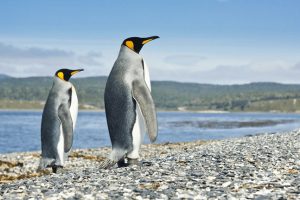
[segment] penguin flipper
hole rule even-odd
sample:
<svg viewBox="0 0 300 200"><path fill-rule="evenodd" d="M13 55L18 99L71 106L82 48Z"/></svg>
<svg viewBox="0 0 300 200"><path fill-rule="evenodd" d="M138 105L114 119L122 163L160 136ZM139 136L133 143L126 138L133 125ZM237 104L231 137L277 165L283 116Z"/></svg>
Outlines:
<svg viewBox="0 0 300 200"><path fill-rule="evenodd" d="M151 142L155 141L157 137L157 121L155 107L150 91L145 82L138 81L134 81L133 84L132 94L134 99L135 99L139 106L143 115L146 126L147 132Z"/></svg>
<svg viewBox="0 0 300 200"><path fill-rule="evenodd" d="M73 140L73 123L70 111L69 106L68 104L61 104L59 107L58 111L58 115L61 122L63 132L64 140L64 151L65 153L69 152L72 146Z"/></svg>

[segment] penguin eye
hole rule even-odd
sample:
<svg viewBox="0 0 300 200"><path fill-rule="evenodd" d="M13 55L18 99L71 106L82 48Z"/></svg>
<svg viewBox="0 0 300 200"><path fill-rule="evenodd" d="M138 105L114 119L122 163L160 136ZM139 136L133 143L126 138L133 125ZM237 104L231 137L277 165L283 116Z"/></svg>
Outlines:
<svg viewBox="0 0 300 200"><path fill-rule="evenodd" d="M60 79L64 80L64 73L63 72L59 72L57 75Z"/></svg>
<svg viewBox="0 0 300 200"><path fill-rule="evenodd" d="M125 44L127 47L133 50L134 50L134 43L133 42L129 40L130 41L126 41Z"/></svg>

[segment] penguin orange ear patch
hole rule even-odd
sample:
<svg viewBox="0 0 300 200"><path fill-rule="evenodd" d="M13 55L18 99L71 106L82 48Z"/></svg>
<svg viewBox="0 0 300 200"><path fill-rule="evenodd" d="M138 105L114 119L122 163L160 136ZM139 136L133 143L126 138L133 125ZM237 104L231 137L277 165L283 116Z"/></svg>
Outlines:
<svg viewBox="0 0 300 200"><path fill-rule="evenodd" d="M133 42L129 40L130 41L126 41L125 44L127 47L133 50L134 50L134 43Z"/></svg>
<svg viewBox="0 0 300 200"><path fill-rule="evenodd" d="M64 73L63 72L59 72L57 75L60 79L64 80Z"/></svg>

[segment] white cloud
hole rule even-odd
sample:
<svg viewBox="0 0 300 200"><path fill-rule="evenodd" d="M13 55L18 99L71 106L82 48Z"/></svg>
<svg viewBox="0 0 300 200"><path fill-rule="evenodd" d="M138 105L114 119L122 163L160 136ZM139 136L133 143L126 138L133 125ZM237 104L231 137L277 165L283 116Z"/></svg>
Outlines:
<svg viewBox="0 0 300 200"><path fill-rule="evenodd" d="M229 53L214 50L205 51L205 57L201 55L204 50L198 49L191 53L183 49L175 50L163 46L155 50L149 49L141 53L150 68L150 75L153 80L169 80L191 82L222 84L229 84L265 81L292 83L300 83L300 63L297 55L283 56L273 54L267 55L259 54L258 56L250 52L239 53L238 51L228 51ZM71 47L68 43L52 44L51 47L46 44L42 44L34 43L34 46L30 46L31 41L21 47L16 43L7 44L7 42L0 42L0 73L7 74L13 76L52 76L55 71L60 68L85 68L84 73L77 74L80 76L89 76L108 75L119 51L119 43L115 44L109 44L93 45L89 43L81 46L73 42Z"/></svg>
<svg viewBox="0 0 300 200"><path fill-rule="evenodd" d="M15 46L2 43L0 43L0 58L3 59L25 58L28 59L44 58L59 57L68 57L73 56L74 53L73 52L56 49L45 49L36 47L24 48L26 49L20 48Z"/></svg>
<svg viewBox="0 0 300 200"><path fill-rule="evenodd" d="M297 63L291 68L298 71L299 69L300 71L300 62Z"/></svg>
<svg viewBox="0 0 300 200"><path fill-rule="evenodd" d="M225 84L233 84L255 82L271 82L294 83L300 83L300 62L296 64L291 64L283 62L270 61L270 62L265 61L260 63L258 62L253 62L248 64L240 65L229 64L225 65L218 65L211 69L209 69L210 67L205 70L187 67L187 66L178 70L173 70L170 68L163 68L158 71L152 72L152 77L155 77L160 80L178 80L186 82L198 82L202 83Z"/></svg>
<svg viewBox="0 0 300 200"><path fill-rule="evenodd" d="M57 69L62 68L89 68L94 70L103 66L102 60L103 56L100 52L91 51L86 53L79 53L72 51L60 49L52 49L37 47L22 48L14 45L9 45L4 43L0 43L0 73L2 73L14 76L48 76L53 74Z"/></svg>

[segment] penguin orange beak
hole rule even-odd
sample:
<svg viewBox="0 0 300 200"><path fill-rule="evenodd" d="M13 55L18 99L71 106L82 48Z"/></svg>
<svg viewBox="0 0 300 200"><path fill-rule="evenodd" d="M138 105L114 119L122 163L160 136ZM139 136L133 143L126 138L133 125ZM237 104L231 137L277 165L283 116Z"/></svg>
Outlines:
<svg viewBox="0 0 300 200"><path fill-rule="evenodd" d="M150 36L152 37L145 38L142 43L143 45L153 40L160 38L159 36Z"/></svg>
<svg viewBox="0 0 300 200"><path fill-rule="evenodd" d="M85 70L83 69L75 69L77 70L73 70L71 73L71 77L72 76L77 73Z"/></svg>

